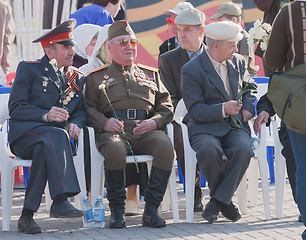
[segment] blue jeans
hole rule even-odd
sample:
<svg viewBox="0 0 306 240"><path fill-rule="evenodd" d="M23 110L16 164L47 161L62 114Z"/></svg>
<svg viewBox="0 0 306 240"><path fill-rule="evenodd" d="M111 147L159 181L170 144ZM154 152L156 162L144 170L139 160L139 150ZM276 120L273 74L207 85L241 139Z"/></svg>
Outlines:
<svg viewBox="0 0 306 240"><path fill-rule="evenodd" d="M305 202L306 196L306 135L300 134L292 131L288 129L288 131L290 138L294 155L296 164L296 194L298 207L300 211L303 221L305 227L306 225L306 200ZM306 239L306 230L305 230L302 235L303 239Z"/></svg>

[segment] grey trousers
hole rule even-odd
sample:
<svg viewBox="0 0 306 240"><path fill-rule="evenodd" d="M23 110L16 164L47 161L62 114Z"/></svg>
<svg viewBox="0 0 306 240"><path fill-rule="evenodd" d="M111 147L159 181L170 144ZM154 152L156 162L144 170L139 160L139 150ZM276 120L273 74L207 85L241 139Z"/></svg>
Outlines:
<svg viewBox="0 0 306 240"><path fill-rule="evenodd" d="M250 138L248 132L242 129L231 129L225 136L217 137L207 134L200 134L190 137L190 142L192 147L196 152L196 154L198 165L207 181L210 191L210 196L225 204L229 204L232 199L233 195L237 188L248 167L251 158L254 154L251 147ZM222 168L223 154L228 158L226 165Z"/></svg>

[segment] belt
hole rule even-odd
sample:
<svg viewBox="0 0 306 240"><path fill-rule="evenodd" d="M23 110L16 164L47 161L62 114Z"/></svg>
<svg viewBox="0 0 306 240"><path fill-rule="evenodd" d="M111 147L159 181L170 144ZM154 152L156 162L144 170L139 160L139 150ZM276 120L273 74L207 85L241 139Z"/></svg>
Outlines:
<svg viewBox="0 0 306 240"><path fill-rule="evenodd" d="M109 118L112 117L116 118L115 117L117 116L120 119L147 119L153 116L153 113L149 112L150 111L140 110L132 109L128 109L126 110L121 110L115 111L115 113L112 110L112 112L105 113L104 115Z"/></svg>

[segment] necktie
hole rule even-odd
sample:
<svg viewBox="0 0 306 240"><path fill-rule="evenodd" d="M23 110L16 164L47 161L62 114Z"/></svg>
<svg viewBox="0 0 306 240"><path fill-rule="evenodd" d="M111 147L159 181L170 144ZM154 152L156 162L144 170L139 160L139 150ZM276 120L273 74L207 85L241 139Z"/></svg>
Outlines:
<svg viewBox="0 0 306 240"><path fill-rule="evenodd" d="M227 72L227 68L226 63L222 63L224 62L220 63L220 71L219 73L222 80L224 84L225 89L229 95L232 100L232 93L230 84Z"/></svg>
<svg viewBox="0 0 306 240"><path fill-rule="evenodd" d="M61 86L64 90L65 86L65 80L60 70L58 70L57 73L58 76L60 81Z"/></svg>

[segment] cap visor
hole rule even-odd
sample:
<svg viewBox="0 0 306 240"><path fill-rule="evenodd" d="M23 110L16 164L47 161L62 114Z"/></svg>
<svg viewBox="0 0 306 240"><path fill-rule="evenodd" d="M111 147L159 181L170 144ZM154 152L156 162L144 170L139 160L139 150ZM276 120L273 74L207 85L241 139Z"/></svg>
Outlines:
<svg viewBox="0 0 306 240"><path fill-rule="evenodd" d="M70 41L66 41L58 42L58 44L67 45L76 45L76 42L73 40L68 40Z"/></svg>
<svg viewBox="0 0 306 240"><path fill-rule="evenodd" d="M216 19L222 16L222 14L217 13L211 17L209 18L212 20Z"/></svg>

